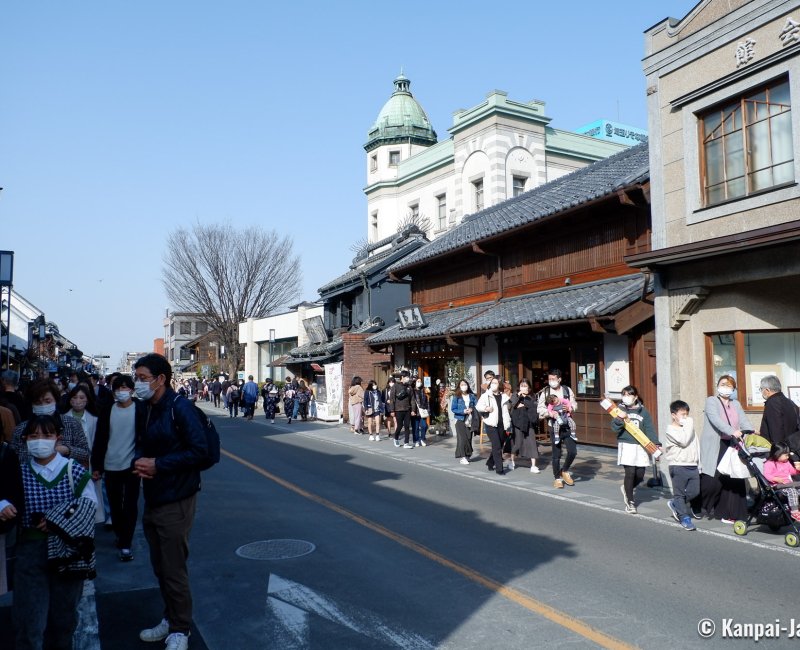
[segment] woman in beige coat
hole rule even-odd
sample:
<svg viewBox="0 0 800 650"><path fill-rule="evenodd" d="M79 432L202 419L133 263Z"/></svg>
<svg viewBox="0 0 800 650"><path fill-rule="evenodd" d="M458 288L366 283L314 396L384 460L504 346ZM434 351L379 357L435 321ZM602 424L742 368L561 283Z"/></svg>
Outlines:
<svg viewBox="0 0 800 650"><path fill-rule="evenodd" d="M362 386L362 380L359 376L355 376L352 381L349 391L349 413L351 428L351 432L358 434L362 434L362 418L363 412L364 390Z"/></svg>

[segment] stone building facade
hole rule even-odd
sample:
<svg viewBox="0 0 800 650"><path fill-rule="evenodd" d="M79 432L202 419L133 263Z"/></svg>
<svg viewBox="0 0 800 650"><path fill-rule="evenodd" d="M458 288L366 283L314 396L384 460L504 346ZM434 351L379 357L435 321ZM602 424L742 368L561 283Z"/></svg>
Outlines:
<svg viewBox="0 0 800 650"><path fill-rule="evenodd" d="M656 280L656 316L659 405L664 418L671 400L682 398L698 409L723 373L737 377L739 399L757 427L764 404L757 387L764 374L776 374L793 396L800 392L800 307L794 298L800 289L800 185L800 169L795 151L800 151L800 114L792 108L800 105L800 2L772 0L702 0L681 20L667 19L645 31L646 53L643 65L647 81L651 166L652 250L627 260L630 264L653 274Z"/></svg>

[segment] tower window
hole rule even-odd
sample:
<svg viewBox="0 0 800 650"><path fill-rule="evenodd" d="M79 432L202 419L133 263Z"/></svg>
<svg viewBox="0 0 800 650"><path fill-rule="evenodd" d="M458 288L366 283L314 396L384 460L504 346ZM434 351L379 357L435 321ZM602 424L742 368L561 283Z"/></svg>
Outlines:
<svg viewBox="0 0 800 650"><path fill-rule="evenodd" d="M512 195L515 197L525 192L526 177L518 176L513 176L513 182Z"/></svg>
<svg viewBox="0 0 800 650"><path fill-rule="evenodd" d="M389 151L389 166L397 166L400 161L400 151Z"/></svg>
<svg viewBox="0 0 800 650"><path fill-rule="evenodd" d="M439 230L445 230L446 226L447 212L446 196L447 195L443 194L436 197L437 201L437 221Z"/></svg>
<svg viewBox="0 0 800 650"><path fill-rule="evenodd" d="M484 191L483 180L481 179L473 182L475 209L477 211L484 209Z"/></svg>
<svg viewBox="0 0 800 650"><path fill-rule="evenodd" d="M370 157L370 171L373 172L377 171L378 165L378 161L377 154L375 154Z"/></svg>

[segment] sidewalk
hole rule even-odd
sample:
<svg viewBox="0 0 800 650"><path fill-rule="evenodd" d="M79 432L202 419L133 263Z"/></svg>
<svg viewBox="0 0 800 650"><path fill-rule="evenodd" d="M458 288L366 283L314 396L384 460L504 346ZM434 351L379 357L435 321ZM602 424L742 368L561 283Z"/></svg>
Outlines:
<svg viewBox="0 0 800 650"><path fill-rule="evenodd" d="M486 470L485 462L490 453L490 445L487 440L483 445L478 444L479 437L473 437L474 454L469 465L461 465L455 457L455 436L427 435L427 446L408 449L395 447L383 428L380 442L369 441L367 434L351 434L349 425L316 421L303 422L295 419L290 426L283 414L277 415L275 425L268 424L262 411L256 411L256 415L250 424L284 432L290 431L298 435L357 450L361 453L378 454L402 462L412 463L473 480L478 480L508 488L528 491L545 497L565 500L605 510L611 514L637 518L682 530L672 517L666 503L671 496L670 487L649 488L646 481L654 475L649 469L644 481L634 492L639 515L626 515L620 488L625 474L617 463L617 449L578 444L578 454L570 470L576 485L560 489L554 488L550 459L550 444L540 444L539 474L531 473L529 467L518 467L502 476ZM784 545L784 533L790 529L782 529L781 533L771 533L764 527L753 525L744 537L735 536L731 526L719 520L694 520L700 534L709 534L774 550L781 549L798 556L800 552ZM227 412L202 403L202 407L208 413L227 417Z"/></svg>

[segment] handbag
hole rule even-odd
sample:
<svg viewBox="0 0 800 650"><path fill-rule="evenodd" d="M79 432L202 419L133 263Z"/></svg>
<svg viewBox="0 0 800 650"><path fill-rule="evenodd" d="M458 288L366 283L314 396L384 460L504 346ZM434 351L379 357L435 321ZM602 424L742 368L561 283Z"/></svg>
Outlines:
<svg viewBox="0 0 800 650"><path fill-rule="evenodd" d="M740 460L737 450L733 447L729 447L718 464L717 469L721 474L734 478L743 479L750 478L751 475L748 467Z"/></svg>
<svg viewBox="0 0 800 650"><path fill-rule="evenodd" d="M373 408L370 407L370 408L365 409L364 414L367 416L372 416L373 414Z"/></svg>
<svg viewBox="0 0 800 650"><path fill-rule="evenodd" d="M424 419L429 417L429 413L428 409L420 407L418 409L418 414L420 418Z"/></svg>

